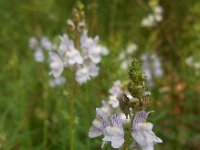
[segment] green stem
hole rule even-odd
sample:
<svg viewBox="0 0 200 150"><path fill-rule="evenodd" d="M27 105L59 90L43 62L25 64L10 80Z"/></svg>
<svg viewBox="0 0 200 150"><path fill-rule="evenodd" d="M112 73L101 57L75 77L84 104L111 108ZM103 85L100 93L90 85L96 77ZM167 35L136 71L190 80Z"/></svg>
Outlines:
<svg viewBox="0 0 200 150"><path fill-rule="evenodd" d="M70 98L70 121L69 119L70 125L70 150L74 150L74 146L75 132L75 110L74 99L72 98Z"/></svg>
<svg viewBox="0 0 200 150"><path fill-rule="evenodd" d="M131 137L131 131L133 120L135 115L134 114L131 118L130 122L130 126L128 131L129 131L124 143L122 147L122 150L126 150L127 149L127 145Z"/></svg>
<svg viewBox="0 0 200 150"><path fill-rule="evenodd" d="M44 88L44 96L43 94L44 102L44 106L45 116L43 124L43 147L46 148L47 139L48 135L48 129L47 125L48 115L48 101L47 103L48 95L48 88L46 85Z"/></svg>

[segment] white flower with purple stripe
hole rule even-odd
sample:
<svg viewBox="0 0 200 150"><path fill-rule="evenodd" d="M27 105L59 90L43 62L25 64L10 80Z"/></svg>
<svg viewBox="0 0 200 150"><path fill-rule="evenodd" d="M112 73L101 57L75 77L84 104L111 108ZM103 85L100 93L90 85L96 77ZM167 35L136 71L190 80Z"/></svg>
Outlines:
<svg viewBox="0 0 200 150"><path fill-rule="evenodd" d="M154 144L158 143L162 143L162 140L158 137L155 134L152 130L153 128L153 124L145 121L148 115L151 112L146 113L145 111L141 111L137 113L134 119L133 124L132 132L132 136L135 140L140 146L143 150L153 150L154 148Z"/></svg>
<svg viewBox="0 0 200 150"><path fill-rule="evenodd" d="M111 124L106 127L104 131L104 136L102 146L103 147L107 142L111 142L111 146L114 148L119 148L123 145L124 141L124 133L122 124L122 120L118 117L118 114L117 116L116 114L111 117Z"/></svg>
<svg viewBox="0 0 200 150"><path fill-rule="evenodd" d="M92 123L92 127L90 128L89 135L90 138L94 138L102 135L104 130L106 126L110 125L110 121L107 116L105 112L103 112L100 108L96 108L96 118Z"/></svg>

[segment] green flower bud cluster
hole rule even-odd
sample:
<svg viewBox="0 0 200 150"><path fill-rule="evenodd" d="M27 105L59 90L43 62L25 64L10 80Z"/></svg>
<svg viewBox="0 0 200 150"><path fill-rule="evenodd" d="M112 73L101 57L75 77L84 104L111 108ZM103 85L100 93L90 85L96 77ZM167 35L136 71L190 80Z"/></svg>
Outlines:
<svg viewBox="0 0 200 150"><path fill-rule="evenodd" d="M131 64L129 72L129 77L128 90L133 97L138 99L141 100L145 91L145 80L146 78L144 73L142 73L142 66L140 62L136 59L134 58Z"/></svg>
<svg viewBox="0 0 200 150"><path fill-rule="evenodd" d="M119 105L121 110L126 116L127 118L131 113L130 109L131 110L135 112L142 110L144 107L148 105L149 101L150 92L145 91L145 75L146 74L142 73L142 68L141 64L137 59L133 59L133 60L130 67L129 74L129 81L127 85L128 90L130 94L131 94L133 98L129 99L127 95L124 93L119 94L117 97L117 98L119 101Z"/></svg>

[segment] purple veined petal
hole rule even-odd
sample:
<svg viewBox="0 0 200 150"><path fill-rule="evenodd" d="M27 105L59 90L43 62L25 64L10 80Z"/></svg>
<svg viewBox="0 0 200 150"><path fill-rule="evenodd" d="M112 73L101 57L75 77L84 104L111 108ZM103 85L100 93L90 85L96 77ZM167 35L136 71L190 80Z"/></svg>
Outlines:
<svg viewBox="0 0 200 150"><path fill-rule="evenodd" d="M117 114L113 115L111 118L111 122L112 126L117 127L121 129L122 127L122 121Z"/></svg>
<svg viewBox="0 0 200 150"><path fill-rule="evenodd" d="M118 136L116 137L112 137L112 139L111 146L116 149L121 147L123 145L124 141L125 141L123 137Z"/></svg>
<svg viewBox="0 0 200 150"><path fill-rule="evenodd" d="M111 124L110 120L108 118L107 114L100 109L102 108L96 108L96 118L103 121L103 126L105 127Z"/></svg>
<svg viewBox="0 0 200 150"><path fill-rule="evenodd" d="M120 127L120 122L122 122L118 119L117 115L113 115L111 118L111 125L106 127L104 130L103 136L104 135L103 141L106 142L111 142L111 146L114 148L118 148L122 146L124 142L124 133L123 128Z"/></svg>
<svg viewBox="0 0 200 150"><path fill-rule="evenodd" d="M89 136L90 138L94 138L102 135L103 133L103 131L99 129L92 126L89 131Z"/></svg>
<svg viewBox="0 0 200 150"><path fill-rule="evenodd" d="M133 121L133 128L136 124L140 123L144 123L146 120L146 119L150 113L155 112L153 111L146 112L144 111L141 111L137 112L137 113Z"/></svg>
<svg viewBox="0 0 200 150"><path fill-rule="evenodd" d="M149 113L153 112L151 111L147 113L144 111L140 111L138 112L137 113L134 119L133 124L133 128L136 124L140 123L144 123Z"/></svg>
<svg viewBox="0 0 200 150"><path fill-rule="evenodd" d="M153 125L154 124L147 122L149 123L139 123L135 125L133 129L132 136L140 146L143 150L145 150L152 149L154 145L154 144L158 143L162 143L162 140L156 136L154 132L152 131Z"/></svg>

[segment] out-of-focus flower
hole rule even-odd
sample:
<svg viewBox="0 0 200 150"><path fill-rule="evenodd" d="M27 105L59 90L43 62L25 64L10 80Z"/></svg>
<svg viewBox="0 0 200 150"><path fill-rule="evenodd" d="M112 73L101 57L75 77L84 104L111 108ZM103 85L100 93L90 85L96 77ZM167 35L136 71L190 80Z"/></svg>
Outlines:
<svg viewBox="0 0 200 150"><path fill-rule="evenodd" d="M91 77L96 77L99 73L99 68L97 65L101 60L101 55L106 55L108 54L108 50L104 47L100 45L97 44L98 40L98 36L97 35L94 39L89 37L88 38L87 30L84 30L80 38L79 44L78 48L76 48L73 41L68 38L67 33L60 37L61 41L59 48L59 54L61 57L63 61L63 63L66 68L68 67L71 69L75 69L76 73L75 78L76 80L80 85L87 82L87 81L91 79Z"/></svg>
<svg viewBox="0 0 200 150"><path fill-rule="evenodd" d="M107 116L105 112L103 112L100 108L96 108L96 119L92 122L92 126L89 131L89 136L90 138L94 138L102 135L103 134L103 130L104 130L106 126L110 125L110 121Z"/></svg>
<svg viewBox="0 0 200 150"><path fill-rule="evenodd" d="M125 71L127 71L132 60L132 55L137 51L138 47L138 45L134 43L129 43L131 44L128 44L127 48L120 53L119 56L120 57L118 57L121 62L120 68Z"/></svg>
<svg viewBox="0 0 200 150"><path fill-rule="evenodd" d="M132 136L140 146L143 150L153 150L154 148L154 144L158 143L162 143L162 140L158 137L155 134L152 130L153 128L153 124L145 121L148 115L151 112L146 113L145 111L140 111L139 113L138 111L134 119L133 124L132 132Z"/></svg>
<svg viewBox="0 0 200 150"><path fill-rule="evenodd" d="M66 83L66 79L64 77L60 76L60 77L54 79L49 82L49 85L54 88L55 87L61 86Z"/></svg>
<svg viewBox="0 0 200 150"><path fill-rule="evenodd" d="M134 43L130 43L127 48L126 50L127 54L132 54L137 51L138 47L138 45Z"/></svg>
<svg viewBox="0 0 200 150"><path fill-rule="evenodd" d="M111 124L107 126L106 127L103 133L104 136L102 146L103 147L105 143L110 142L111 142L111 146L114 148L119 148L123 145L124 141L124 133L122 125L122 121L121 120L118 116L118 114L117 116L116 114L111 117Z"/></svg>
<svg viewBox="0 0 200 150"><path fill-rule="evenodd" d="M88 68L82 68L80 67L76 72L76 77L75 77L77 82L81 85L82 84L86 82L90 79L89 72Z"/></svg>
<svg viewBox="0 0 200 150"><path fill-rule="evenodd" d="M56 78L60 77L60 76L62 73L64 69L64 67L63 63L61 59L56 53L52 52L50 54L50 66L51 70L50 74L51 74Z"/></svg>
<svg viewBox="0 0 200 150"><path fill-rule="evenodd" d="M145 72L148 86L153 86L154 82L153 79L156 78L163 76L163 73L161 61L159 57L157 55L153 54L149 55L150 54L143 54L141 57L141 59L143 63L143 71Z"/></svg>
<svg viewBox="0 0 200 150"><path fill-rule="evenodd" d="M42 39L37 40L35 37L31 37L29 40L29 46L33 51L34 49L34 57L37 62L43 62L45 60L44 51L45 50L49 50L50 52L53 48L51 41L46 37L44 36L42 37L40 38Z"/></svg>
<svg viewBox="0 0 200 150"><path fill-rule="evenodd" d="M34 50L36 47L37 49L38 43L38 42L36 38L35 37L31 37L29 40L29 47Z"/></svg>
<svg viewBox="0 0 200 150"><path fill-rule="evenodd" d="M111 95L109 97L109 104L111 104L113 108L115 108L119 106L119 102L116 97L117 97L118 94L122 92L121 86L122 86L120 81L118 80L116 81L115 81L113 86L109 91L109 92Z"/></svg>
<svg viewBox="0 0 200 150"><path fill-rule="evenodd" d="M52 44L47 37L42 37L41 40L41 46L46 50L52 50Z"/></svg>
<svg viewBox="0 0 200 150"><path fill-rule="evenodd" d="M103 100L102 101L102 105L101 110L107 114L110 115L112 111L112 110L108 102Z"/></svg>
<svg viewBox="0 0 200 150"><path fill-rule="evenodd" d="M38 48L35 50L34 57L37 62L43 62L44 60L44 55L42 49Z"/></svg>
<svg viewBox="0 0 200 150"><path fill-rule="evenodd" d="M87 54L92 61L92 62L96 64L100 62L101 60L101 58L99 52L95 47L97 44L99 38L98 37L97 35L94 39L88 37L87 32L87 30L85 30L85 32L84 30L80 40L81 46L85 52L85 54Z"/></svg>
<svg viewBox="0 0 200 150"><path fill-rule="evenodd" d="M163 8L162 7L158 5L157 7L156 5L153 9L153 12L148 14L145 18L143 18L142 22L141 20L141 25L144 27L152 27L156 25L163 20L163 14L162 16L163 10Z"/></svg>
<svg viewBox="0 0 200 150"><path fill-rule="evenodd" d="M72 66L76 64L81 64L83 63L83 59L79 51L75 49L77 48L74 47L74 45L73 41L69 40L68 36L65 33L64 35L60 37L61 41L61 43L59 49L61 55L63 55L63 58L65 66Z"/></svg>

